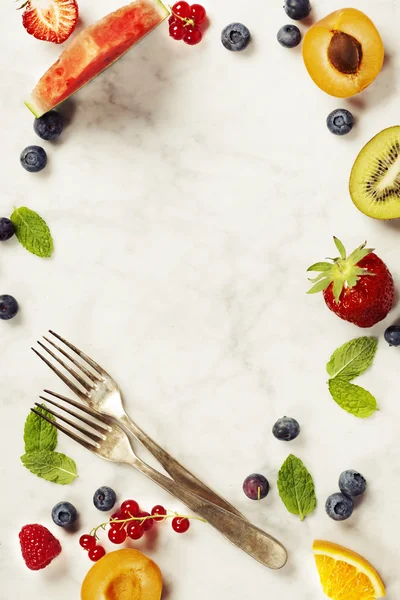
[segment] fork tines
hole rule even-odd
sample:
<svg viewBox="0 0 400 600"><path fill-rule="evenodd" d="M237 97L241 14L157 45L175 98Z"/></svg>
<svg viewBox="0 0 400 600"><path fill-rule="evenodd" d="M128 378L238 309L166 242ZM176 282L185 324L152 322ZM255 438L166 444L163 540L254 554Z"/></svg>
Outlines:
<svg viewBox="0 0 400 600"><path fill-rule="evenodd" d="M40 341L36 343L47 353L73 377L79 386L72 380L68 377L43 354L34 348L31 348L40 359L56 373L65 384L82 400L86 400L89 396L90 392L95 388L97 383L103 381L105 372L98 364L72 344L50 329L49 333L67 347L73 353L67 351L52 340L47 337L42 336L47 345ZM48 346L54 348L59 354L65 358L76 367L75 369L54 352ZM81 360L77 360L74 354L78 356Z"/></svg>
<svg viewBox="0 0 400 600"><path fill-rule="evenodd" d="M74 440L82 445L89 450L94 451L99 447L101 441L105 440L105 434L111 431L111 426L107 423L107 419L89 408L73 400L49 390L45 390L46 393L76 408L90 416L95 420L88 419L84 416L75 411L64 406L45 396L40 396L41 400L46 402L45 410L69 426L68 428L58 422L51 419L46 415L34 408L30 409L36 414L50 423ZM71 420L48 406L47 404L54 406L72 416L77 422ZM71 428L86 436L89 439L85 439L75 433ZM34 406L43 407L37 401ZM83 427L80 422L87 426Z"/></svg>

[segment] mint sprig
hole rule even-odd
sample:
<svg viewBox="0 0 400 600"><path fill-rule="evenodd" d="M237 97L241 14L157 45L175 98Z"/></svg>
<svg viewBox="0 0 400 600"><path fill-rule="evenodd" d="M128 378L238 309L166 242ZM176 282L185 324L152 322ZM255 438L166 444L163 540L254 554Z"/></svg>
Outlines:
<svg viewBox="0 0 400 600"><path fill-rule="evenodd" d="M327 373L330 377L328 384L329 390L335 402L342 408L351 414L359 418L369 418L378 408L376 399L370 392L359 386L351 383L354 379L362 374L371 366L377 350L378 342L376 338L370 337L361 337L352 340L344 344L334 352L326 366Z"/></svg>
<svg viewBox="0 0 400 600"><path fill-rule="evenodd" d="M285 506L290 513L299 516L302 522L305 517L313 512L316 506L316 499L314 483L312 477L301 460L297 457L291 454L284 462L279 472L277 485L280 496Z"/></svg>
<svg viewBox="0 0 400 600"><path fill-rule="evenodd" d="M25 207L15 208L10 218L14 225L16 237L23 247L37 256L47 258L51 256L53 251L53 240L48 226L44 220L35 212Z"/></svg>
<svg viewBox="0 0 400 600"><path fill-rule="evenodd" d="M21 461L25 467L29 469L32 473L48 481L64 485L71 483L78 476L75 462L70 458L63 454L54 451L57 444L57 431L56 427L31 411L26 420L24 430L25 454L21 457ZM54 417L46 409L44 404L36 409L50 419L54 421Z"/></svg>

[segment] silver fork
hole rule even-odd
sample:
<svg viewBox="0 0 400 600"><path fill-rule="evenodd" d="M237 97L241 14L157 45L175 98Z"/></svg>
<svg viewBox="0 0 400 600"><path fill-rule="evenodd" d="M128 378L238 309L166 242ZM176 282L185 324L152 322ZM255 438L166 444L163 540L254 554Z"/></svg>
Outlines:
<svg viewBox="0 0 400 600"><path fill-rule="evenodd" d="M46 392L54 397L84 412L90 419L69 408L51 399L40 396L46 403L46 410L58 419L67 424L69 428L51 420L36 409L32 409L37 415L51 423L75 441L97 455L109 461L128 464L135 468L181 501L225 536L228 540L258 561L271 569L278 569L283 567L287 560L287 553L284 547L270 535L238 516L197 495L151 467L142 461L134 452L126 432L107 417L101 416L95 411L84 405L53 392ZM81 423L75 422L48 407L48 403L68 413ZM85 436L84 438L73 431L74 429Z"/></svg>
<svg viewBox="0 0 400 600"><path fill-rule="evenodd" d="M56 350L79 370L74 369L71 365L67 363L42 342L38 341L39 346L64 368L76 381L76 383L62 372L49 360L33 347L32 349L62 380L81 400L98 413L110 417L116 424L121 426L136 438L157 460L174 480L188 488L194 493L202 497L232 513L246 519L237 509L203 483L155 442L129 417L124 409L121 392L117 383L101 366L71 343L50 329L49 333L63 344L84 362L79 361L72 355L49 338L42 336L49 346Z"/></svg>

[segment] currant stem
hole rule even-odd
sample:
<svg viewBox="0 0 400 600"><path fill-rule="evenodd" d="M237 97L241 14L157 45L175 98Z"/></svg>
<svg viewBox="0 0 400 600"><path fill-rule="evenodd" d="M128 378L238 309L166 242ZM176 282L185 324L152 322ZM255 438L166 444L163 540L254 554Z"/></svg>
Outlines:
<svg viewBox="0 0 400 600"><path fill-rule="evenodd" d="M195 21L193 20L195 19L182 17L174 13L173 9L170 4L169 6L169 10L170 8L171 13L175 18L180 20L184 23L184 27L195 27Z"/></svg>
<svg viewBox="0 0 400 600"><path fill-rule="evenodd" d="M106 526L111 524L120 523L124 524L131 522L138 521L142 524L144 521L152 519L157 519L158 521L165 520L169 518L174 518L176 517L181 519L196 520L205 523L207 522L206 519L196 516L191 516L179 515L178 513L168 510L169 514L163 515L151 515L144 517L137 517L131 516L127 519L114 519L110 521L105 522L92 529L89 534L93 536L97 539L99 539L97 532L100 528L101 529L105 530Z"/></svg>

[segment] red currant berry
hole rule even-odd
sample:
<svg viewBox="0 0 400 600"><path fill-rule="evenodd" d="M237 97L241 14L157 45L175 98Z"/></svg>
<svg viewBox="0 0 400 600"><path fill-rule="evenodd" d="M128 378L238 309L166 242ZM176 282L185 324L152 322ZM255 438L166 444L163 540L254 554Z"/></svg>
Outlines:
<svg viewBox="0 0 400 600"><path fill-rule="evenodd" d="M154 524L153 519L144 519L142 523L141 521L142 528L143 526L144 531L148 531L152 528ZM143 518L148 517L151 515L147 512L139 512L138 517L142 517Z"/></svg>
<svg viewBox="0 0 400 600"><path fill-rule="evenodd" d="M110 522L114 521L115 520L121 520L122 516L120 512L119 511L114 513L113 513L110 518Z"/></svg>
<svg viewBox="0 0 400 600"><path fill-rule="evenodd" d="M126 539L127 535L126 531L123 527L118 529L111 527L108 532L108 537L111 542L115 544L119 544L123 543Z"/></svg>
<svg viewBox="0 0 400 600"><path fill-rule="evenodd" d="M171 15L168 20L169 25L170 25L176 22L176 17L173 15Z"/></svg>
<svg viewBox="0 0 400 600"><path fill-rule="evenodd" d="M79 542L80 546L85 549L88 550L93 549L96 545L96 538L91 535L85 534L80 537Z"/></svg>
<svg viewBox="0 0 400 600"><path fill-rule="evenodd" d="M137 540L143 537L144 533L144 529L140 522L136 521L131 521L127 526L127 534L131 539L136 540Z"/></svg>
<svg viewBox="0 0 400 600"><path fill-rule="evenodd" d="M165 516L167 513L166 509L162 506L161 505L157 505L152 508L151 515L160 515L159 517L155 517L155 519L154 520L158 522L163 521Z"/></svg>
<svg viewBox="0 0 400 600"><path fill-rule="evenodd" d="M183 39L186 44L193 46L199 43L202 39L202 33L199 27L195 26L196 27L189 27L185 28L184 38Z"/></svg>
<svg viewBox="0 0 400 600"><path fill-rule="evenodd" d="M185 30L184 25L180 22L175 22L169 26L169 36L176 40L179 41L183 39L185 34Z"/></svg>
<svg viewBox="0 0 400 600"><path fill-rule="evenodd" d="M124 501L121 506L120 512L127 518L132 517L136 517L139 512L139 507L138 503L134 500L129 499L129 500Z"/></svg>
<svg viewBox="0 0 400 600"><path fill-rule="evenodd" d="M191 5L191 17L195 22L196 25L199 25L205 21L206 17L206 11L203 6L202 6L198 4L195 4Z"/></svg>
<svg viewBox="0 0 400 600"><path fill-rule="evenodd" d="M187 532L190 526L190 522L189 519L180 517L175 517L172 521L172 527L176 533L183 533Z"/></svg>
<svg viewBox="0 0 400 600"><path fill-rule="evenodd" d="M184 19L190 17L191 11L190 6L188 2L182 1L174 4L173 8L172 6L172 11L173 15L175 15Z"/></svg>
<svg viewBox="0 0 400 600"><path fill-rule="evenodd" d="M106 553L105 549L101 546L97 545L95 547L89 550L88 555L89 559L94 562L95 562L101 559Z"/></svg>

